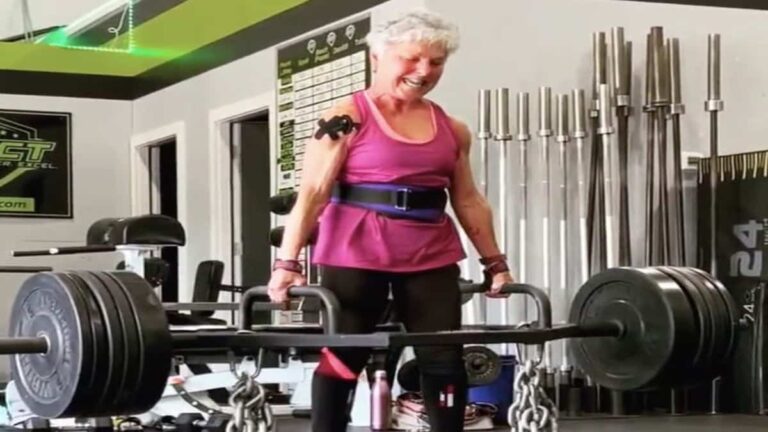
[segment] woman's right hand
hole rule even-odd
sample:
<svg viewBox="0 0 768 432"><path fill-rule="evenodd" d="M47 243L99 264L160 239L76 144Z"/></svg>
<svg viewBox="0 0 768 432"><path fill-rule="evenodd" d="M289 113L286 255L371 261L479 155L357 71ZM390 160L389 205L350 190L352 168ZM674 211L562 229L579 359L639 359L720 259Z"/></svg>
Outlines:
<svg viewBox="0 0 768 432"><path fill-rule="evenodd" d="M306 279L302 274L287 270L278 268L273 271L268 286L268 294L272 303L288 303L288 288L295 286L302 286L306 285Z"/></svg>

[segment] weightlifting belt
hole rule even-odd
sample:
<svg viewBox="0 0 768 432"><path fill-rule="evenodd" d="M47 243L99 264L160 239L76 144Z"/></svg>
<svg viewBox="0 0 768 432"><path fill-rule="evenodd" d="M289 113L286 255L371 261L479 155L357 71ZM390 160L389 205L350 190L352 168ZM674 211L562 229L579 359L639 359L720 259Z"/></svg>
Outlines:
<svg viewBox="0 0 768 432"><path fill-rule="evenodd" d="M447 195L444 189L438 188L429 188L390 184L351 184L337 183L334 187L331 202L353 205L375 211L389 217L433 221L437 221L442 217L447 201Z"/></svg>

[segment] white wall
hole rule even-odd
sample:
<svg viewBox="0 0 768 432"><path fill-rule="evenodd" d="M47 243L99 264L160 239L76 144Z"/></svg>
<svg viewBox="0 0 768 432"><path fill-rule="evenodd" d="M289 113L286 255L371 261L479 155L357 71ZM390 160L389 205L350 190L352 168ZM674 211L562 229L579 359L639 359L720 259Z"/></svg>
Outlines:
<svg viewBox="0 0 768 432"><path fill-rule="evenodd" d="M0 108L6 109L72 112L72 145L73 219L0 218L0 237L2 241L0 253L0 265L48 265L59 271L71 269L102 269L113 268L122 258L116 253L72 255L53 257L10 258L10 251L22 249L44 249L54 246L68 246L85 244L86 232L91 223L101 218L129 215L130 203L128 152L131 121L131 102L51 97L37 97L0 94ZM0 334L7 334L7 323L11 307L17 288L26 276L9 274L0 274L2 292L0 306ZM7 357L0 357L0 383L7 378Z"/></svg>
<svg viewBox="0 0 768 432"><path fill-rule="evenodd" d="M67 25L110 0L68 0L64 2L60 0L27 0L33 30L59 25ZM25 31L22 10L23 0L3 0L0 4L0 38L18 35Z"/></svg>
<svg viewBox="0 0 768 432"><path fill-rule="evenodd" d="M275 112L274 88L276 84L276 62L277 50L273 47L249 56L135 101L133 108L134 117L133 134L138 135L179 122L183 123L185 131L186 160L177 163L186 163L187 178L179 178L178 182L187 182L187 220L181 220L187 230L188 245L179 252L185 254L188 265L180 279L190 281L185 285L180 282L179 295L181 300L191 298L191 283L197 263L207 259L223 259L227 257L217 255L210 239L212 214L216 211L209 204L208 195L220 192L211 189L211 155L207 152L212 135L210 115L216 117L218 112L227 112L233 116L232 106L248 106L248 100L269 100L269 110ZM394 0L371 9L373 25L382 17L409 6L416 6L424 3L411 0ZM343 21L349 17L338 17Z"/></svg>

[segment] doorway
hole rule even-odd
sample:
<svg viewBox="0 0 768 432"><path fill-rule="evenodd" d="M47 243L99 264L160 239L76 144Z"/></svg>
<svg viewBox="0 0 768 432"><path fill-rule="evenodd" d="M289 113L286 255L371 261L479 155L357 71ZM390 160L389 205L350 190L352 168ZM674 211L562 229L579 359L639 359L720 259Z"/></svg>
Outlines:
<svg viewBox="0 0 768 432"><path fill-rule="evenodd" d="M271 216L268 204L270 195L270 131L268 110L235 119L229 122L229 143L230 165L229 170L230 214L230 261L232 265L230 269L230 279L243 286L267 285L271 271L271 248L269 236L271 225ZM270 322L269 312L253 318L256 322L266 323Z"/></svg>
<svg viewBox="0 0 768 432"><path fill-rule="evenodd" d="M148 207L150 214L158 214L178 219L178 180L177 157L177 145L175 137L171 137L140 148L141 157L148 169L148 184L149 190L145 193L149 200ZM178 247L165 247L160 250L159 258L168 264L169 272L160 290L162 302L179 302L179 260Z"/></svg>

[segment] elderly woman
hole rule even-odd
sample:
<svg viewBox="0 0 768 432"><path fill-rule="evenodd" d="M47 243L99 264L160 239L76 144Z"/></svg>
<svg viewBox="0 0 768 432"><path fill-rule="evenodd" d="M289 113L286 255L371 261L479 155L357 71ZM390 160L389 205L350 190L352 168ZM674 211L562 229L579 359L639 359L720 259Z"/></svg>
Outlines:
<svg viewBox="0 0 768 432"><path fill-rule="evenodd" d="M343 100L322 116L312 140L307 145L302 180L295 205L287 219L282 243L268 287L272 302L286 302L288 287L306 284L297 255L319 220L319 230L313 257L321 269L322 285L335 293L340 303L339 332L365 333L374 331L382 316L391 290L396 315L410 332L430 332L458 329L462 325L458 262L466 258L454 222L444 209L449 201L457 218L480 255L487 274L493 278L488 296L497 296L502 285L513 281L495 240L490 207L474 185L470 164L471 134L466 125L448 115L438 104L424 97L438 84L449 56L458 48L458 36L455 27L434 14L422 11L408 13L375 29L367 36L373 73L370 87ZM421 375L421 387L432 430L443 432L462 430L467 387L461 347L414 347ZM323 350L323 357L314 375L312 391L312 431L343 431L348 421L349 400L358 376L367 362L371 351L361 348Z"/></svg>

